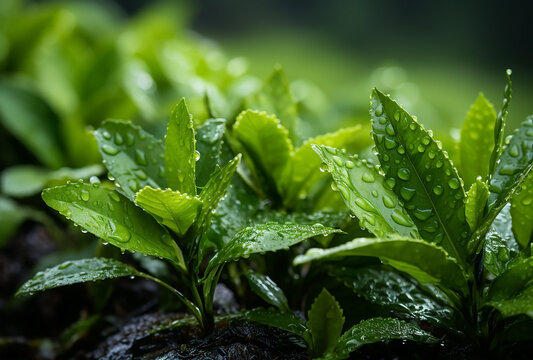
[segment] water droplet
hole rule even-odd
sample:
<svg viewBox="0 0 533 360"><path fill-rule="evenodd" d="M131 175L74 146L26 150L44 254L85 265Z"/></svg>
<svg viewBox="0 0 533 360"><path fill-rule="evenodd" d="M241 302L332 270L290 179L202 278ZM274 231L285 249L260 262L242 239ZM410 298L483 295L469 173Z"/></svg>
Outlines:
<svg viewBox="0 0 533 360"><path fill-rule="evenodd" d="M396 182L395 178L391 177L392 178L388 178L385 182L385 183L391 190L395 187L396 183Z"/></svg>
<svg viewBox="0 0 533 360"><path fill-rule="evenodd" d="M62 270L67 268L71 266L73 263L70 261L68 261L58 266L58 269Z"/></svg>
<svg viewBox="0 0 533 360"><path fill-rule="evenodd" d="M134 179L130 179L128 183L129 188L134 192L138 191L139 187L140 187L138 181Z"/></svg>
<svg viewBox="0 0 533 360"><path fill-rule="evenodd" d="M400 119L400 112L398 111L397 110L394 114L394 119L397 121L401 120Z"/></svg>
<svg viewBox="0 0 533 360"><path fill-rule="evenodd" d="M135 152L135 161L140 165L147 165L146 159L144 151L140 150L141 149L136 149Z"/></svg>
<svg viewBox="0 0 533 360"><path fill-rule="evenodd" d="M338 188L336 184L334 183L336 182L331 182L331 189L334 191L338 191Z"/></svg>
<svg viewBox="0 0 533 360"><path fill-rule="evenodd" d="M122 137L118 132L116 135L115 133L114 141L116 145L120 145L123 144L124 141Z"/></svg>
<svg viewBox="0 0 533 360"><path fill-rule="evenodd" d="M400 168L399 170L398 168L397 174L398 178L399 178L405 181L409 180L410 176L410 170L406 168Z"/></svg>
<svg viewBox="0 0 533 360"><path fill-rule="evenodd" d="M423 153L425 151L425 147L421 144L419 144L417 148L418 152Z"/></svg>
<svg viewBox="0 0 533 360"><path fill-rule="evenodd" d="M434 186L433 191L435 195L440 196L443 192L443 187L439 184L438 184Z"/></svg>
<svg viewBox="0 0 533 360"><path fill-rule="evenodd" d="M384 142L385 147L387 150L391 150L395 148L397 145L397 144L394 140L387 138L385 138L385 144Z"/></svg>
<svg viewBox="0 0 533 360"><path fill-rule="evenodd" d="M107 130L104 130L102 133L102 134L104 138L105 139L110 140L112 136L111 135Z"/></svg>
<svg viewBox="0 0 533 360"><path fill-rule="evenodd" d="M413 198L416 192L415 189L408 188L404 187L401 187L400 190L400 194L404 200L409 201Z"/></svg>
<svg viewBox="0 0 533 360"><path fill-rule="evenodd" d="M90 195L88 191L84 189L82 191L81 189L81 194L80 196L83 201L88 201L90 199Z"/></svg>
<svg viewBox="0 0 533 360"><path fill-rule="evenodd" d="M409 126L409 127L413 132L416 128L416 124L415 123L411 123Z"/></svg>
<svg viewBox="0 0 533 360"><path fill-rule="evenodd" d="M405 150L403 146L400 145L397 150L398 154L402 155L405 154Z"/></svg>
<svg viewBox="0 0 533 360"><path fill-rule="evenodd" d="M429 150L428 152L428 156L430 159L434 159L436 155L436 154L433 150Z"/></svg>
<svg viewBox="0 0 533 360"><path fill-rule="evenodd" d="M448 180L448 186L452 189L458 189L460 186L460 181L456 178L452 178Z"/></svg>
<svg viewBox="0 0 533 360"><path fill-rule="evenodd" d="M391 136L395 135L395 131L393 126L389 122L385 128L386 133Z"/></svg>
<svg viewBox="0 0 533 360"><path fill-rule="evenodd" d="M525 197L521 200L521 204L525 206L528 206L532 204L533 202L533 197Z"/></svg>
<svg viewBox="0 0 533 360"><path fill-rule="evenodd" d="M378 194L377 189L376 191L375 189L371 191L372 196L374 197L378 197Z"/></svg>
<svg viewBox="0 0 533 360"><path fill-rule="evenodd" d="M146 180L147 178L147 174L141 169L135 169L134 172L135 176L141 180Z"/></svg>
<svg viewBox="0 0 533 360"><path fill-rule="evenodd" d="M357 205L361 208L366 211L371 211L371 212L375 211L374 207L367 201L364 199L360 197L355 197L354 202L355 200L356 205Z"/></svg>
<svg viewBox="0 0 533 360"><path fill-rule="evenodd" d="M443 166L443 162L440 158L439 160L437 160L435 164L436 168L441 168Z"/></svg>
<svg viewBox="0 0 533 360"><path fill-rule="evenodd" d="M344 164L342 159L338 156L334 156L336 155L332 156L332 158L336 165L341 166L345 165Z"/></svg>
<svg viewBox="0 0 533 360"><path fill-rule="evenodd" d="M365 172L362 176L362 180L367 183L371 183L375 181L375 178L373 174L369 172Z"/></svg>
<svg viewBox="0 0 533 360"><path fill-rule="evenodd" d="M513 157L518 157L519 155L519 150L516 144L514 144L510 147L509 152L509 154Z"/></svg>
<svg viewBox="0 0 533 360"><path fill-rule="evenodd" d="M118 149L113 146L112 146L108 144L104 144L102 147L102 151L106 154L111 156L116 155L119 151Z"/></svg>
<svg viewBox="0 0 533 360"><path fill-rule="evenodd" d="M95 177L94 175L89 178L89 182L92 184L98 184L100 183L100 179L96 176Z"/></svg>
<svg viewBox="0 0 533 360"><path fill-rule="evenodd" d="M427 174L425 178L426 182L430 182L432 180L432 176L431 174Z"/></svg>
<svg viewBox="0 0 533 360"><path fill-rule="evenodd" d="M195 160L198 161L200 160L200 152L196 150L195 151Z"/></svg>
<svg viewBox="0 0 533 360"><path fill-rule="evenodd" d="M410 227L412 224L408 217L402 213L402 212L397 209L396 209L392 211L391 217L393 220L395 222L400 225Z"/></svg>
<svg viewBox="0 0 533 360"><path fill-rule="evenodd" d="M388 195L384 195L382 199L382 200L384 204L387 208L394 208L396 205L394 200L390 197Z"/></svg>
<svg viewBox="0 0 533 360"><path fill-rule="evenodd" d="M377 116L381 116L383 114L383 110L382 105L378 105L378 106L375 111L375 115Z"/></svg>
<svg viewBox="0 0 533 360"><path fill-rule="evenodd" d="M355 167L355 165L353 161L347 160L345 164L346 168L351 169Z"/></svg>
<svg viewBox="0 0 533 360"><path fill-rule="evenodd" d="M432 210L430 209L418 209L418 208L413 211L415 217L420 220L426 220L431 216L432 212Z"/></svg>
<svg viewBox="0 0 533 360"><path fill-rule="evenodd" d="M113 191L109 193L109 197L114 201L116 202L120 202L120 198L118 194L114 191Z"/></svg>
<svg viewBox="0 0 533 360"><path fill-rule="evenodd" d="M436 220L434 220L429 222L423 226L423 230L428 232L432 233L436 232L438 228L438 224Z"/></svg>

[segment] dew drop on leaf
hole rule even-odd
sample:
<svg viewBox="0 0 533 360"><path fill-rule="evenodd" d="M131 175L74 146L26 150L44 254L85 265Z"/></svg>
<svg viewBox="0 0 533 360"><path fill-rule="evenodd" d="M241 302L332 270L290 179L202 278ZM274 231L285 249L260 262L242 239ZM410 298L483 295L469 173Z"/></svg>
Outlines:
<svg viewBox="0 0 533 360"><path fill-rule="evenodd" d="M433 190L434 194L440 196L443 192L443 187L439 184L438 184L434 186Z"/></svg>
<svg viewBox="0 0 533 360"><path fill-rule="evenodd" d="M108 155L112 156L116 155L119 151L118 149L110 145L106 144L105 143L102 147L102 151Z"/></svg>
<svg viewBox="0 0 533 360"><path fill-rule="evenodd" d="M406 168L399 168L397 172L397 176L401 179L406 181L409 180L410 176L410 170Z"/></svg>
<svg viewBox="0 0 533 360"><path fill-rule="evenodd" d="M458 189L460 186L460 181L456 178L452 178L448 180L448 186L452 189Z"/></svg>
<svg viewBox="0 0 533 360"><path fill-rule="evenodd" d="M88 201L90 199L90 195L88 191L86 190L82 190L80 195L82 200L84 201Z"/></svg>

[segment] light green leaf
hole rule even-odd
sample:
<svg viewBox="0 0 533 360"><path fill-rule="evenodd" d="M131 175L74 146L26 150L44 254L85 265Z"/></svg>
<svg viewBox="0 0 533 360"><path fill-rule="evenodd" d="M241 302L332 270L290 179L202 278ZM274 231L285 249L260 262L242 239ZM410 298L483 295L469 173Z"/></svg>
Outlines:
<svg viewBox="0 0 533 360"><path fill-rule="evenodd" d="M141 60L137 58L132 61L133 57L130 57L121 64L121 72L123 87L125 92L136 106L141 116L148 121L152 121L156 118L158 106L156 95L156 91L157 87L153 78L149 71L148 66Z"/></svg>
<svg viewBox="0 0 533 360"><path fill-rule="evenodd" d="M42 194L43 200L51 207L84 229L107 242L125 250L165 258L180 266L184 267L182 252L167 231L156 222L153 218L115 191L107 189L99 184L88 184L76 183L45 189Z"/></svg>
<svg viewBox="0 0 533 360"><path fill-rule="evenodd" d="M215 171L216 167L220 163L221 153L226 121L223 119L210 119L197 129L196 139L197 141L196 148L200 154L200 158L196 164L196 185L201 188L207 183L211 174Z"/></svg>
<svg viewBox="0 0 533 360"><path fill-rule="evenodd" d="M334 180L334 184L342 196L347 206L359 220L360 224L378 237L385 237L399 235L415 238L419 237L418 230L400 202L397 195L385 185L385 179L375 168L355 156L348 156L342 151L329 147L313 145L313 148L327 166L323 169L330 172Z"/></svg>
<svg viewBox="0 0 533 360"><path fill-rule="evenodd" d="M293 263L297 265L320 259L335 259L350 256L367 256L378 257L382 262L408 274L421 283L431 283L454 289L459 292L464 294L468 293L468 288L466 275L455 259L450 257L445 250L433 244L422 240L403 238L359 238L338 246L326 249L320 249L316 248L308 250L306 254L297 256Z"/></svg>
<svg viewBox="0 0 533 360"><path fill-rule="evenodd" d="M196 187L195 170L196 164L195 135L193 125L192 117L189 113L185 100L182 98L173 110L168 126L165 141L165 156L166 179L169 188L192 196L196 195Z"/></svg>
<svg viewBox="0 0 533 360"><path fill-rule="evenodd" d="M522 183L520 191L513 196L511 200L511 212L513 225L513 229L517 242L524 248L526 248L530 242L533 229L533 172L530 172Z"/></svg>
<svg viewBox="0 0 533 360"><path fill-rule="evenodd" d="M104 164L118 185L117 190L127 197L130 201L134 201L136 192L147 185L156 188L166 188L166 183L163 157L164 149L163 144L141 128L128 122L112 120L104 122L94 133L102 155Z"/></svg>
<svg viewBox="0 0 533 360"><path fill-rule="evenodd" d="M194 222L202 206L202 202L197 198L168 189L164 190L151 188L147 186L140 190L137 194L134 202L153 216L159 223L168 227L178 235L183 236Z"/></svg>
<svg viewBox="0 0 533 360"><path fill-rule="evenodd" d="M206 270L207 273L225 263L234 260L256 253L286 249L302 241L314 236L325 235L342 232L342 231L324 226L320 224L310 225L302 225L291 223L279 224L274 222L245 228L240 231L211 259Z"/></svg>
<svg viewBox="0 0 533 360"><path fill-rule="evenodd" d="M282 289L279 288L275 282L271 280L268 276L249 270L244 273L249 283L251 290L265 301L270 304L276 307L283 312L290 312L290 310L287 299L284 294Z"/></svg>
<svg viewBox="0 0 533 360"><path fill-rule="evenodd" d="M467 196L465 204L465 216L471 230L475 231L481 222L483 217L487 202L490 192L487 184L479 178L477 178L472 185L467 193Z"/></svg>
<svg viewBox="0 0 533 360"><path fill-rule="evenodd" d="M256 309L249 310L239 314L239 316L249 321L266 325L278 328L297 335L303 337L307 329L304 324L303 319L291 313L283 313L276 310L268 310L260 308L254 308Z"/></svg>
<svg viewBox="0 0 533 360"><path fill-rule="evenodd" d="M496 118L496 113L492 104L480 93L476 100L470 108L461 129L461 140L459 144L459 151L461 174L466 188L470 187L475 181L479 175L484 179L487 177L489 169L489 161L494 145L493 135L494 131L494 125Z"/></svg>
<svg viewBox="0 0 533 360"><path fill-rule="evenodd" d="M382 167L386 175L387 181L399 197L405 201L405 208L418 228L421 236L428 241L441 245L450 255L462 263L466 260L469 229L465 219L464 201L465 195L462 182L454 166L448 157L447 153L441 150L440 146L424 128L408 113L389 97L375 89L372 94L371 116L373 124L374 138Z"/></svg>
<svg viewBox="0 0 533 360"><path fill-rule="evenodd" d="M334 353L326 357L326 359L347 359L350 353L358 349L364 345L384 341L397 339L414 341L420 343L427 343L429 344L438 342L438 339L417 327L402 320L391 318L374 318L365 320L354 326L343 334L339 341Z"/></svg>
<svg viewBox="0 0 533 360"><path fill-rule="evenodd" d="M340 337L345 320L342 309L334 297L324 288L319 295L315 299L308 313L308 320L306 325L310 331L312 342L311 346L313 354L317 356L322 356L333 351Z"/></svg>
<svg viewBox="0 0 533 360"><path fill-rule="evenodd" d="M135 276L140 274L137 270L117 260L104 258L92 258L65 262L56 266L37 273L32 279L28 281L17 291L16 296L20 296L33 295L34 293L63 286L92 281L102 280L128 276Z"/></svg>

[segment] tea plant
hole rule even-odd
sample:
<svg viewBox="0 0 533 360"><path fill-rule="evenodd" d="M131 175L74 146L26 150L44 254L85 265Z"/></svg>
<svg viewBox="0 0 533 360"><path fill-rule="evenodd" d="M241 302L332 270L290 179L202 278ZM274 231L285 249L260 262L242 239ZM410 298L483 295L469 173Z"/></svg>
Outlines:
<svg viewBox="0 0 533 360"><path fill-rule="evenodd" d="M283 249L313 236L328 235L339 231L319 224L301 225L290 222L277 223L271 222L242 228L208 260L206 250L211 247L206 239L211 219L220 201L224 196L241 158L239 154L220 167L220 133L212 130L219 128L220 121L209 121L197 130L200 140L198 150L193 122L183 99L173 110L164 143L129 122L107 121L94 133L105 165L115 183L115 189L100 183L73 183L44 190L41 196L47 204L85 230L120 249L164 259L177 271L180 281L173 285L114 259L97 258L69 261L39 273L20 288L17 295L27 295L44 290L70 284L128 276L141 277L152 280L171 291L186 307L206 334L214 328L213 300L215 288L225 263L256 253ZM207 259L208 263L205 269L200 265Z"/></svg>
<svg viewBox="0 0 533 360"><path fill-rule="evenodd" d="M504 352L506 347L531 338L533 260L530 247L532 223L533 116L528 117L513 134L504 140L504 130L511 93L510 71L508 71L503 103L497 116L490 104L481 94L471 108L461 131L460 153L461 175L439 143L417 120L388 96L375 89L371 96L372 131L380 167L338 149L317 145L312 146L324 163L322 168L333 176L334 187L342 196L348 208L376 238L359 238L329 249L312 249L295 259L295 265L318 260L330 260L329 272L362 297L393 311L400 317L430 324L436 332L445 332L470 344L480 351L491 350ZM378 257L382 263L370 266L358 266L357 258L362 257ZM342 267L334 264L343 258ZM464 184L471 188L465 192Z"/></svg>

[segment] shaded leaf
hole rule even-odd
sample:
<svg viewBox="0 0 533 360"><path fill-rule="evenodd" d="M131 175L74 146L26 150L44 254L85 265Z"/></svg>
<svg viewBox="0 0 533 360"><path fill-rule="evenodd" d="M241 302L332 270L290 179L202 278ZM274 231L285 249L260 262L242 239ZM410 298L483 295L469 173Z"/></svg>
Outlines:
<svg viewBox="0 0 533 360"><path fill-rule="evenodd" d="M515 295L511 298L504 299L492 301L487 302L486 304L497 309L501 312L504 317L509 317L518 315L523 314L527 315L533 318L533 286L529 286L524 289Z"/></svg>
<svg viewBox="0 0 533 360"><path fill-rule="evenodd" d="M239 316L249 321L258 323L278 328L297 335L303 337L307 329L302 319L292 313L283 313L276 310L268 310L260 308L257 308L240 313Z"/></svg>
<svg viewBox="0 0 533 360"><path fill-rule="evenodd" d="M516 296L530 283L533 278L533 257L525 258L510 266L490 284L489 290L485 298L486 303L496 302L502 300L512 299Z"/></svg>
<svg viewBox="0 0 533 360"><path fill-rule="evenodd" d="M530 242L533 229L533 172L530 172L521 185L520 193L519 191L511 198L511 213L513 225L513 229L517 242L525 249Z"/></svg>
<svg viewBox="0 0 533 360"><path fill-rule="evenodd" d="M11 199L4 197L0 196L0 247L13 235L28 216L27 210L19 205Z"/></svg>
<svg viewBox="0 0 533 360"><path fill-rule="evenodd" d="M336 346L341 334L345 319L343 315L343 312L335 298L324 288L319 295L315 299L308 313L308 320L306 325L310 331L312 342L311 348L313 353L318 356L321 356L332 351Z"/></svg>
<svg viewBox="0 0 533 360"><path fill-rule="evenodd" d="M244 273L249 283L251 290L265 301L281 310L283 312L290 312L290 310L287 299L284 294L282 289L279 288L275 282L271 280L268 276L249 270Z"/></svg>
<svg viewBox="0 0 533 360"><path fill-rule="evenodd" d="M465 204L465 216L471 230L475 231L480 224L483 217L489 195L490 194L488 186L485 182L478 178L474 182L467 193L467 196Z"/></svg>
<svg viewBox="0 0 533 360"><path fill-rule="evenodd" d="M196 184L198 187L202 187L208 182L210 175L215 171L216 166L220 164L221 153L226 121L223 119L210 119L197 129L196 140L196 150L200 153L200 157L196 164Z"/></svg>
<svg viewBox="0 0 533 360"><path fill-rule="evenodd" d="M496 119L494 127L494 146L493 150L491 154L489 166L489 176L493 176L495 170L497 165L497 162L500 157L502 150L506 120L508 113L508 109L512 96L511 70L509 68L506 72L506 85L504 89L504 95L501 107Z"/></svg>

